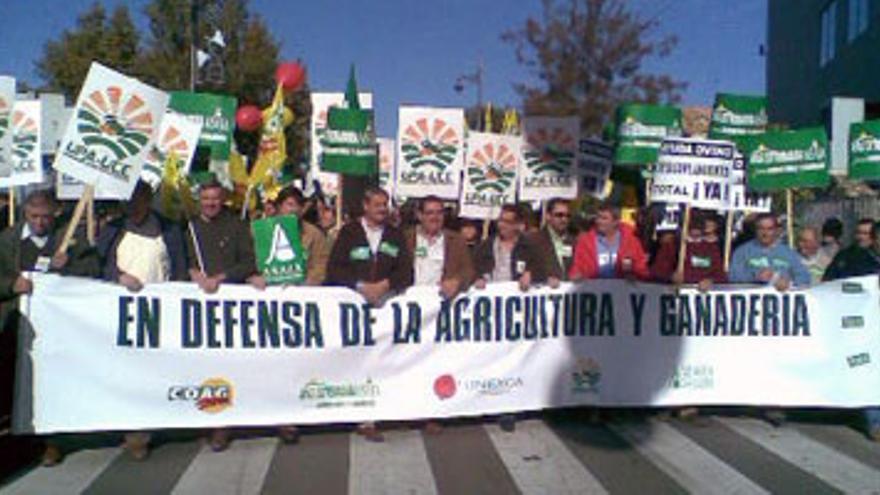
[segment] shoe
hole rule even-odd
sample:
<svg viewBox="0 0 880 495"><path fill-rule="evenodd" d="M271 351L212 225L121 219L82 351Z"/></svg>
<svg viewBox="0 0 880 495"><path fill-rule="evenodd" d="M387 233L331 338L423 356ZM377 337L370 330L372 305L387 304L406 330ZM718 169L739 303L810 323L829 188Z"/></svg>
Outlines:
<svg viewBox="0 0 880 495"><path fill-rule="evenodd" d="M52 444L47 444L46 448L43 453L41 460L41 465L44 467L51 467L55 466L59 464L63 458L63 456L60 450L56 445Z"/></svg>
<svg viewBox="0 0 880 495"><path fill-rule="evenodd" d="M149 438L148 434L138 433L129 433L125 435L125 440L123 446L128 453L132 460L139 462L146 460L149 455Z"/></svg>
<svg viewBox="0 0 880 495"><path fill-rule="evenodd" d="M213 452L221 452L227 449L230 442L230 435L228 429L216 429L211 432L210 442L209 443L210 447Z"/></svg>
<svg viewBox="0 0 880 495"><path fill-rule="evenodd" d="M373 442L383 442L384 438L383 434L379 430L374 422L366 422L358 425L357 429L357 433L365 437L366 440Z"/></svg>
<svg viewBox="0 0 880 495"><path fill-rule="evenodd" d="M699 409L695 407L685 407L677 410L677 414L678 419L686 421L690 421L696 418L699 414Z"/></svg>
<svg viewBox="0 0 880 495"><path fill-rule="evenodd" d="M426 421L424 428L424 433L431 435L437 435L443 432L443 428L442 424L436 421Z"/></svg>
<svg viewBox="0 0 880 495"><path fill-rule="evenodd" d="M299 430L296 426L292 425L286 425L278 428L278 435L282 442L286 444L294 444L298 443L300 436Z"/></svg>
<svg viewBox="0 0 880 495"><path fill-rule="evenodd" d="M780 427L785 424L786 418L786 414L783 410L779 409L773 409L765 411L764 416L765 420L773 426L776 427Z"/></svg>
<svg viewBox="0 0 880 495"><path fill-rule="evenodd" d="M499 418L499 425L503 432L513 433L516 429L516 417L513 415L504 415Z"/></svg>

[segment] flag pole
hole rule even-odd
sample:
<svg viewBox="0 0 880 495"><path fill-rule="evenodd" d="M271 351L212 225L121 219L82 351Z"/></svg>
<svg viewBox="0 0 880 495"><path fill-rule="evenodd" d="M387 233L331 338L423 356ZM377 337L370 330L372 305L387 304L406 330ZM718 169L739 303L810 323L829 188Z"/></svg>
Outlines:
<svg viewBox="0 0 880 495"><path fill-rule="evenodd" d="M77 227L81 220L85 209L90 200L94 196L95 188L94 184L86 184L83 192L77 203L70 221L60 243L57 248L55 254L60 254L65 253L68 247Z"/></svg>
<svg viewBox="0 0 880 495"><path fill-rule="evenodd" d="M8 190L8 223L9 227L13 226L15 222L15 203L16 199L15 197L14 186L10 186Z"/></svg>
<svg viewBox="0 0 880 495"><path fill-rule="evenodd" d="M96 226L95 219L94 196L93 194L89 199L88 203L86 206L86 224L87 228L86 232L87 236L87 240L90 246L94 246L95 244Z"/></svg>
<svg viewBox="0 0 880 495"><path fill-rule="evenodd" d="M687 239L689 231L689 225L691 213L691 207L689 203L685 207L684 218L681 226L681 230L679 250L677 268L676 272L680 278L683 278L685 263Z"/></svg>

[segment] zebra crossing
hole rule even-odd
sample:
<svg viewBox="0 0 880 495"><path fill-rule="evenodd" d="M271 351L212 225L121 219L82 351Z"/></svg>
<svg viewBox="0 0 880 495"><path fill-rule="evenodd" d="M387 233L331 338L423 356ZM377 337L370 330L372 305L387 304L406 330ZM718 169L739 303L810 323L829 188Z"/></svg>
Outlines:
<svg viewBox="0 0 880 495"><path fill-rule="evenodd" d="M335 429L304 434L298 444L288 446L272 436L240 435L225 452L215 453L197 437L159 443L146 462L133 462L118 445L87 448L70 453L61 465L51 468L35 467L3 482L0 494L194 494L264 494L287 493L354 494L487 494L728 493L749 494L778 493L847 493L880 494L880 447L843 425L789 423L777 429L756 418L707 416L695 422L651 419L593 424L573 418L550 415L518 421L515 432L505 432L492 421L453 423L435 436L409 426L389 426L383 443L372 443L351 432Z"/></svg>

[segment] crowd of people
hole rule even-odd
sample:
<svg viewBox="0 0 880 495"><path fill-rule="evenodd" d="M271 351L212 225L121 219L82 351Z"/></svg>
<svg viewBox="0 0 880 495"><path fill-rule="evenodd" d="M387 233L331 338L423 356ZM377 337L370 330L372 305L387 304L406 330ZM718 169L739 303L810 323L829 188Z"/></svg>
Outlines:
<svg viewBox="0 0 880 495"><path fill-rule="evenodd" d="M663 231L622 221L620 208L611 202L601 203L590 216L574 218L573 205L565 199L548 200L541 221L521 205L504 205L491 228L483 228L480 222L457 218L455 210L440 198L429 196L392 210L388 193L374 186L363 191L362 212L337 226L333 207L316 198L307 198L293 185L285 187L259 215L294 215L300 219L300 239L307 261L304 285L348 286L375 307L411 286L436 286L439 297L451 298L471 288L483 290L488 282L513 281L524 291L540 283L557 288L561 282L613 278L696 286L704 292L716 284L734 283L771 285L780 291L845 277L880 273L877 223L869 218L858 221L853 244L842 246L843 224L832 218L819 228L808 226L799 230L795 250L780 238L783 231L775 214L764 213L748 217L732 243L735 247L726 267L723 222L715 212L695 211L686 232ZM58 221L59 205L50 191L33 191L23 202L23 220L0 234L0 316L3 362L13 362L16 297L34 291L27 272L36 271L102 279L138 292L145 284L189 280L209 294L224 284L249 284L261 290L268 284L258 271L249 223L226 207L226 190L215 178L198 187L198 212L185 222L170 221L153 210L153 190L140 182L128 203L102 220L93 246L80 229L65 252L57 249L65 227ZM151 435L140 432L125 434L125 446L135 459L146 458ZM218 452L230 443L230 430L217 428L210 433L210 446ZM869 435L880 441L880 411L867 411ZM363 423L357 430L371 440L383 439L376 423ZM58 463L62 452L50 441L43 460L47 466ZM284 441L295 442L299 433L296 427L288 424L277 431ZM12 366L3 370L4 387L12 383ZM684 261L679 263L680 235L685 235ZM3 397L3 411L11 410L11 392ZM501 427L512 429L512 417L505 417ZM436 422L427 426L438 431Z"/></svg>

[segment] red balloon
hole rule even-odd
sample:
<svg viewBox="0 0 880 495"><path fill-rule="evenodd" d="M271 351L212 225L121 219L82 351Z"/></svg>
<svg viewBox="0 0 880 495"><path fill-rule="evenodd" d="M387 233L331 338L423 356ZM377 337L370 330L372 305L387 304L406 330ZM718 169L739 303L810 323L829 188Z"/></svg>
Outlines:
<svg viewBox="0 0 880 495"><path fill-rule="evenodd" d="M253 132L258 130L262 124L262 113L259 108L253 105L246 105L239 108L236 113L236 123L240 130L247 132Z"/></svg>
<svg viewBox="0 0 880 495"><path fill-rule="evenodd" d="M306 76L305 69L299 62L287 62L279 65L276 70L275 76L276 82L280 84L285 92L297 91L303 84Z"/></svg>

